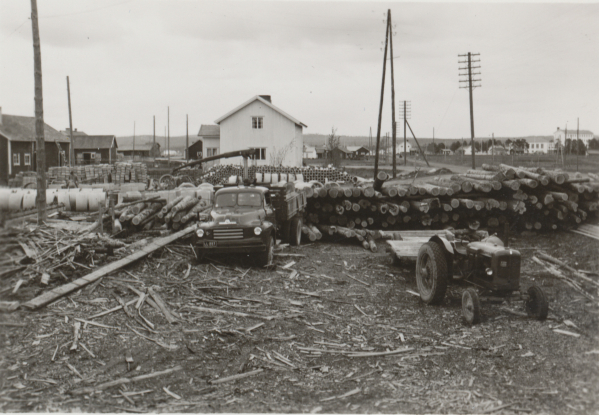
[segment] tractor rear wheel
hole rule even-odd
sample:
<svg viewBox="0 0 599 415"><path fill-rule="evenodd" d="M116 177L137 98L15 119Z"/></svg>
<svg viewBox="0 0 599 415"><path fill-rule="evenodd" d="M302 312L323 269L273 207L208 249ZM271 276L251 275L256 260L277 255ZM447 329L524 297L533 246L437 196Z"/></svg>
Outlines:
<svg viewBox="0 0 599 415"><path fill-rule="evenodd" d="M481 311L480 300L478 294L476 290L472 288L468 288L463 292L462 299L462 314L464 319L466 323L470 325L479 323L481 319Z"/></svg>
<svg viewBox="0 0 599 415"><path fill-rule="evenodd" d="M296 246L300 245L301 241L302 229L303 222L302 217L297 216L292 219L291 223L290 236L290 241L289 239L290 244Z"/></svg>
<svg viewBox="0 0 599 415"><path fill-rule="evenodd" d="M525 304L527 313L536 319L541 321L546 319L548 314L548 301L546 296L543 290L537 285L533 285L528 289L528 293L529 297Z"/></svg>
<svg viewBox="0 0 599 415"><path fill-rule="evenodd" d="M416 265L416 279L419 292L422 300L427 304L440 304L444 298L447 289L448 279L448 271L447 258L443 249L435 242L429 242L422 245L418 253Z"/></svg>

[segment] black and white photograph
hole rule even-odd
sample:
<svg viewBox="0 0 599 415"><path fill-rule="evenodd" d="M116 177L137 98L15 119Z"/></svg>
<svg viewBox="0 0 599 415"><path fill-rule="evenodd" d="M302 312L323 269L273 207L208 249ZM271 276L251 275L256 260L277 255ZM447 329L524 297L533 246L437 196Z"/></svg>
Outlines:
<svg viewBox="0 0 599 415"><path fill-rule="evenodd" d="M0 339L0 413L224 413L557 414L599 415L599 2L405 1L0 0Z"/></svg>

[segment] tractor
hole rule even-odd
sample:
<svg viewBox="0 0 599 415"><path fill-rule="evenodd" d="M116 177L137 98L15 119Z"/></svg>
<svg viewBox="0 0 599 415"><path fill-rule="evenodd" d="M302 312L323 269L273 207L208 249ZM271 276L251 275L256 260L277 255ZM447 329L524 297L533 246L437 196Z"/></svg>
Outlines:
<svg viewBox="0 0 599 415"><path fill-rule="evenodd" d="M543 290L537 285L531 286L526 293L521 293L520 280L521 255L519 251L507 247L501 239L495 235L485 237L480 240L470 241L463 239L448 238L442 235L435 235L419 249L416 262L416 280L421 299L427 304L440 304L445 296L448 284L461 282L470 286L462 292L462 314L466 323L471 324L479 323L481 319L481 300L502 301L506 299L523 300L528 315L538 320L546 319L548 312L548 300Z"/></svg>

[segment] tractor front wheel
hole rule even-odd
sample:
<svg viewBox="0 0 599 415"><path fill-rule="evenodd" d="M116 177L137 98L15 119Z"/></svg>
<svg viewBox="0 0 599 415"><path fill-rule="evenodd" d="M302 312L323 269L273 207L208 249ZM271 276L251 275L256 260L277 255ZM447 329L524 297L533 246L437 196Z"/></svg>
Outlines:
<svg viewBox="0 0 599 415"><path fill-rule="evenodd" d="M536 319L541 321L546 319L548 314L548 301L546 296L543 290L539 286L533 285L528 289L528 293L529 297L525 304L528 315L533 317Z"/></svg>
<svg viewBox="0 0 599 415"><path fill-rule="evenodd" d="M462 299L462 314L464 319L466 323L470 325L479 323L481 319L481 309L479 296L477 291L472 288L468 288L463 292Z"/></svg>
<svg viewBox="0 0 599 415"><path fill-rule="evenodd" d="M422 245L418 253L416 265L416 279L419 292L422 300L427 304L440 304L444 298L447 289L448 279L448 271L447 258L442 248L436 242L429 242Z"/></svg>

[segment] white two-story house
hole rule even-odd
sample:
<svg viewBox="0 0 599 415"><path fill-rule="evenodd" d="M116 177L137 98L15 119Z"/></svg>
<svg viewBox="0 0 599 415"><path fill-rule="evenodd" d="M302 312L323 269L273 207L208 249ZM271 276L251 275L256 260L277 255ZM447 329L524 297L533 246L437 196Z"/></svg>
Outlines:
<svg viewBox="0 0 599 415"><path fill-rule="evenodd" d="M215 123L220 126L220 153L250 148L259 148L258 158L252 163L258 165L277 165L296 167L302 166L303 148L303 129L306 125L272 104L271 97L266 95L257 95L216 120ZM232 158L227 162L233 164L242 164L242 158Z"/></svg>

